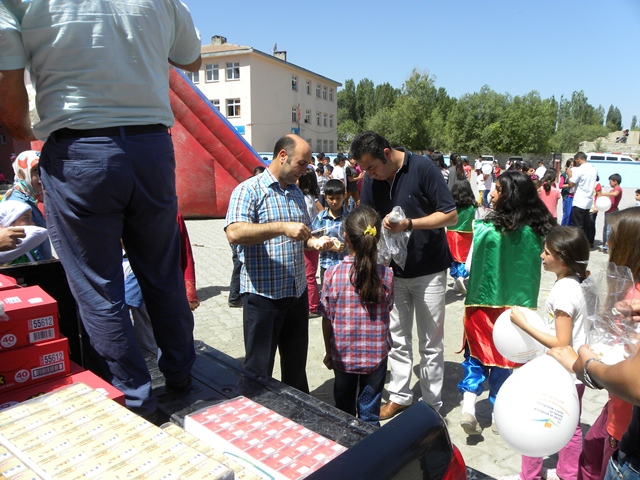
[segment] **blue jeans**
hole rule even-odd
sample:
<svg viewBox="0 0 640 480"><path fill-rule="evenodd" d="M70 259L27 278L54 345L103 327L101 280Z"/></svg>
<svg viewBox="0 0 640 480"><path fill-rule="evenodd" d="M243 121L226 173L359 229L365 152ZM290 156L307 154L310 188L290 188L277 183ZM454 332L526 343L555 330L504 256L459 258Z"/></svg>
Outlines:
<svg viewBox="0 0 640 480"><path fill-rule="evenodd" d="M638 460L634 459L626 458L621 461L616 460L620 457L620 452L618 449L610 459L604 476L604 480L640 480L640 466Z"/></svg>
<svg viewBox="0 0 640 480"><path fill-rule="evenodd" d="M334 369L335 380L334 387L334 397L337 408L354 416L357 414L360 419L379 427L379 419L382 395L383 390L386 377L387 365L387 358L372 372L368 374L360 374L343 372Z"/></svg>
<svg viewBox="0 0 640 480"><path fill-rule="evenodd" d="M571 225L571 212L573 200L573 196L568 196L564 198L562 203L563 207L563 214L561 222L561 226L567 226Z"/></svg>
<svg viewBox="0 0 640 480"><path fill-rule="evenodd" d="M604 216L603 237L602 243L603 245L603 250L608 251L607 241L611 233L612 227L610 223L608 222L608 218L610 214L605 212ZM618 211L617 209L614 211ZM613 213L615 212L610 212Z"/></svg>
<svg viewBox="0 0 640 480"><path fill-rule="evenodd" d="M149 371L135 337L124 296L121 238L126 247L131 266L138 280L153 326L154 335L162 354L158 360L158 367L168 381L180 382L188 376L195 359L193 336L194 321L185 293L183 276L179 265L180 251L175 183L175 163L170 134L160 132L133 136L99 137L57 140L54 133L43 147L40 163L49 236L62 263L92 345L109 367L111 383L125 394L126 405L142 414L150 413L156 408Z"/></svg>

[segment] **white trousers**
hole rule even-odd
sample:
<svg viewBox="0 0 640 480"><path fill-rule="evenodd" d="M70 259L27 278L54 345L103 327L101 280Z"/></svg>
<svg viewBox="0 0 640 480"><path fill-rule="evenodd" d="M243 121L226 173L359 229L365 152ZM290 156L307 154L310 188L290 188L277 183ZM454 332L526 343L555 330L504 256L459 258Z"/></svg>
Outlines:
<svg viewBox="0 0 640 480"><path fill-rule="evenodd" d="M414 278L394 278L394 287L395 299L390 318L390 329L393 342L393 346L389 354L390 380L389 386L390 400L401 405L410 405L413 400L413 393L411 389L411 381L413 362L412 335L413 321L415 311L416 325L420 358L419 381L423 400L439 411L442 404L441 394L444 374L444 325L446 278L446 270L435 274Z"/></svg>

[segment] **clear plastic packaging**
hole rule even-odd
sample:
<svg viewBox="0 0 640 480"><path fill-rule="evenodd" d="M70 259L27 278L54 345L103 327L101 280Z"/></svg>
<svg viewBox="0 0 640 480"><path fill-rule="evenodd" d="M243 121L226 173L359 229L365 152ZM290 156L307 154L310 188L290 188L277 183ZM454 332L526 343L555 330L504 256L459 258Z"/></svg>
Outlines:
<svg viewBox="0 0 640 480"><path fill-rule="evenodd" d="M587 343L591 350L599 356L600 360L609 365L615 364L636 353L640 336L640 322L633 316L629 301L640 294L636 289L632 273L628 267L621 267L609 262L607 271L593 273L583 281L582 285L587 306L588 319L586 323Z"/></svg>
<svg viewBox="0 0 640 480"><path fill-rule="evenodd" d="M394 233L387 229L383 228L382 234L378 246L378 263L384 265L388 265L392 259L402 270L405 267L407 255L407 246L411 232L405 231ZM398 223L406 218L404 211L400 206L395 206L389 216L389 220L393 223Z"/></svg>

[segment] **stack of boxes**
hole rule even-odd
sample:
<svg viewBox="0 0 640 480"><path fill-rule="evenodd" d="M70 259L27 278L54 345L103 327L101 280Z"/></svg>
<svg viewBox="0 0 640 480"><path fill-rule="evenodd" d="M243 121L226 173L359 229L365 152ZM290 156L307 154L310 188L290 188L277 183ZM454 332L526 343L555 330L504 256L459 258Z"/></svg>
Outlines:
<svg viewBox="0 0 640 480"><path fill-rule="evenodd" d="M76 382L82 381L101 391L124 405L123 394L103 380L70 361L68 340L60 335L57 302L38 286L19 287L13 278L0 275L0 300L4 306L6 318L0 321L0 410L37 396Z"/></svg>

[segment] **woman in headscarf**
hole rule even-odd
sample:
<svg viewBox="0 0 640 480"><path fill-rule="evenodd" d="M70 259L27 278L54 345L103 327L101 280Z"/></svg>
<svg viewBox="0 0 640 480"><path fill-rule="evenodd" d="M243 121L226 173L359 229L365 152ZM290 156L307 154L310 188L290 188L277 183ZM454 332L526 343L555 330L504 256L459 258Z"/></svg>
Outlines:
<svg viewBox="0 0 640 480"><path fill-rule="evenodd" d="M42 186L40 180L39 164L40 152L31 150L21 152L12 164L15 176L13 187L6 192L4 200L9 199L22 202L30 206L34 224L39 227L46 228L45 220L42 211L38 208L42 205ZM53 258L51 250L51 245L48 238L34 249L37 256L37 260L47 260Z"/></svg>

